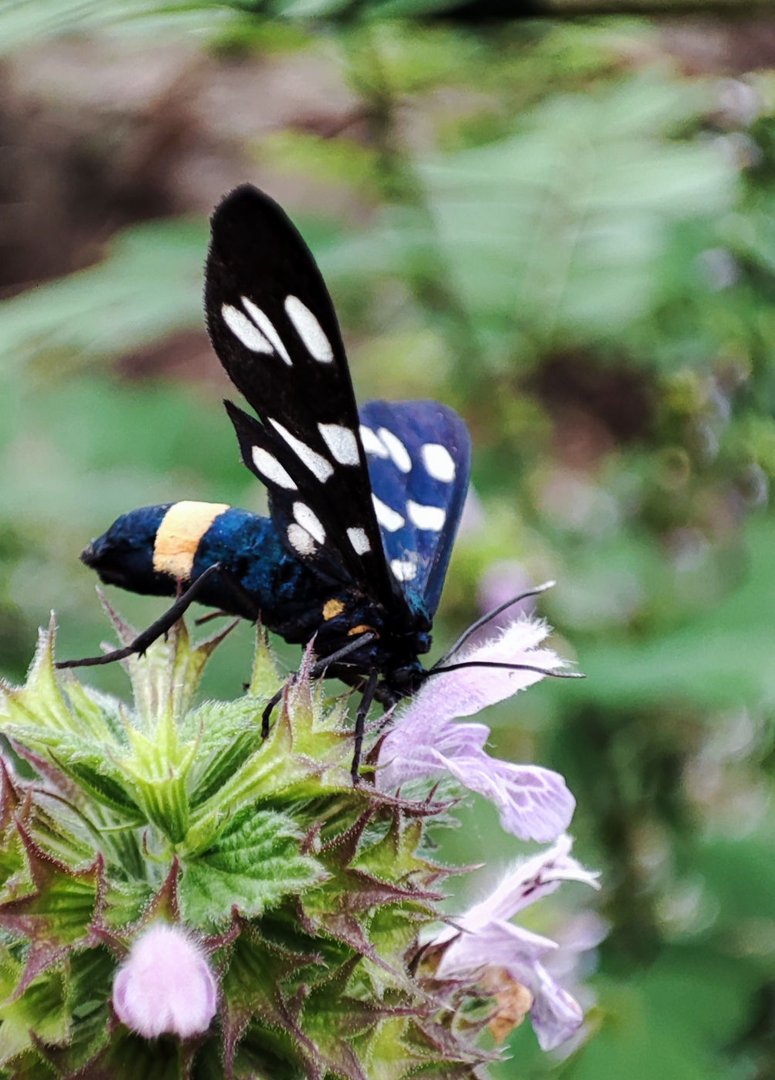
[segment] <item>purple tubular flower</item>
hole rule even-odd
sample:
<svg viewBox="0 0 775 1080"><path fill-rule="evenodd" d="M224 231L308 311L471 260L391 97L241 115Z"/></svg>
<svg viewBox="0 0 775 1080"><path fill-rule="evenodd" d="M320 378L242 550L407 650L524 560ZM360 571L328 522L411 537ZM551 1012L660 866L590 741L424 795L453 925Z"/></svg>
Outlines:
<svg viewBox="0 0 775 1080"><path fill-rule="evenodd" d="M484 748L490 731L484 724L457 724L454 719L471 715L543 679L539 671L481 667L468 667L432 675L397 717L381 746L376 781L380 790L394 790L405 782L446 772L464 786L485 796L496 805L504 829L523 839L549 843L568 827L576 804L559 773L535 766L515 764L489 757ZM543 622L518 618L496 637L455 654L451 662L462 663L472 661L530 665L550 671L560 669L564 662L551 650L537 648L549 631Z"/></svg>
<svg viewBox="0 0 775 1080"><path fill-rule="evenodd" d="M522 909L556 890L563 881L578 881L598 888L597 874L586 870L570 855L572 840L565 834L550 849L516 865L487 898L470 909L434 938L430 944L434 950L443 949L435 974L438 980L481 976L489 970L504 971L511 980L528 990L532 998L530 1018L541 1048L545 1050L553 1049L574 1035L583 1022L583 1014L578 1002L555 981L542 961L557 952L559 946L555 941L531 932L508 921Z"/></svg>
<svg viewBox="0 0 775 1080"><path fill-rule="evenodd" d="M215 978L200 947L179 927L163 923L157 923L144 932L133 944L128 956L117 972L113 986L113 1006L118 1017L126 1026L147 1039L170 1033L184 1039L206 1032L216 1012L217 986Z"/></svg>

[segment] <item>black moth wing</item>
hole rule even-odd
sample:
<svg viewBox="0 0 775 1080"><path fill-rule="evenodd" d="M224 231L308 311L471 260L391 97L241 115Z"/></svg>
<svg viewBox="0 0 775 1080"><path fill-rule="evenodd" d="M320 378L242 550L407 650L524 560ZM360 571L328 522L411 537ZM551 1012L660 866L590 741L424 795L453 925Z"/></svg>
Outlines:
<svg viewBox="0 0 775 1080"><path fill-rule="evenodd" d="M387 562L393 576L422 606L429 616L433 616L438 605L469 482L471 449L469 433L463 420L450 408L434 401L393 402L374 401L361 408L361 438L367 454L375 508Z"/></svg>
<svg viewBox="0 0 775 1080"><path fill-rule="evenodd" d="M357 583L369 597L394 607L403 600L386 566L372 500L367 463L358 432L358 416L347 361L334 308L312 254L285 212L268 196L247 184L226 195L211 217L211 242L206 269L205 302L208 328L213 345L230 378L256 412L258 420L227 402L240 443L243 459L269 490L272 516L289 551L323 575L344 584Z"/></svg>

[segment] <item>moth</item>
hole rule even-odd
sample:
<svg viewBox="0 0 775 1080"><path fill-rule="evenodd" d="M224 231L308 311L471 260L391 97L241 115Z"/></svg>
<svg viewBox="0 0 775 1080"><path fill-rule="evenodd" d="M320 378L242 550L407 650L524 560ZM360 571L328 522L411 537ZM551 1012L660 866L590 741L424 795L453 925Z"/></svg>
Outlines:
<svg viewBox="0 0 775 1080"><path fill-rule="evenodd" d="M387 707L415 691L430 674L455 667L443 661L427 671L419 659L431 647L431 632L468 486L471 442L465 424L453 410L434 401L372 402L357 408L339 325L329 293L308 246L280 206L260 190L245 184L227 195L213 213L205 279L205 306L208 331L217 356L253 412L225 401L244 463L267 488L270 514L267 518L228 505L185 501L145 507L121 515L80 557L104 582L143 594L177 596L176 602L129 646L95 657L60 662L60 667L107 663L144 651L195 601L262 624L292 643L315 643L315 674L336 677L363 692L356 720L353 778L357 781L365 717L374 698ZM266 733L273 701L264 713Z"/></svg>

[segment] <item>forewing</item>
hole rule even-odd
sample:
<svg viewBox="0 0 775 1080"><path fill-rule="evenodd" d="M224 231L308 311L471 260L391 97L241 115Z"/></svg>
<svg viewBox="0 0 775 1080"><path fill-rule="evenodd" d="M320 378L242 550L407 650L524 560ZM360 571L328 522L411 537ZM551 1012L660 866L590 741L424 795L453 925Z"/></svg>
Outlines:
<svg viewBox="0 0 775 1080"><path fill-rule="evenodd" d="M281 208L266 195L246 184L225 197L213 214L211 243L206 270L205 300L208 328L213 345L229 376L258 415L257 421L231 404L226 404L236 429L245 463L269 489L272 515L290 551L322 573L346 583L357 582L370 597L388 603L401 595L386 567L372 501L366 457L358 435L358 414L337 318L323 279L305 242Z"/></svg>
<svg viewBox="0 0 775 1080"><path fill-rule="evenodd" d="M438 605L468 486L470 466L470 438L464 422L452 409L433 401L393 403L378 401L366 404L361 410L361 437L368 461L374 504L390 571L405 590L421 596L428 614L433 615Z"/></svg>

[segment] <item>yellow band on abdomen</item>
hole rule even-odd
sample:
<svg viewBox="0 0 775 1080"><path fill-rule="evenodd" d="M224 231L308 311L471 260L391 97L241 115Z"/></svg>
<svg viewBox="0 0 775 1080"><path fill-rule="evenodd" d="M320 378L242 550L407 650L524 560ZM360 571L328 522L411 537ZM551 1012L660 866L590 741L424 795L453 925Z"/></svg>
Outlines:
<svg viewBox="0 0 775 1080"><path fill-rule="evenodd" d="M165 573L179 580L187 581L190 577L195 557L200 541L217 517L230 508L228 504L217 504L189 501L182 501L172 505L165 515L158 529L154 543L153 566L156 572Z"/></svg>

